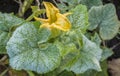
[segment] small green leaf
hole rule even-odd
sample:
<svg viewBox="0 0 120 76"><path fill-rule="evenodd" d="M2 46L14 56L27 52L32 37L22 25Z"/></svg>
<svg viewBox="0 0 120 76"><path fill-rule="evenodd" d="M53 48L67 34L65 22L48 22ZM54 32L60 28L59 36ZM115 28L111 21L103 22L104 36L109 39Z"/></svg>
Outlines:
<svg viewBox="0 0 120 76"><path fill-rule="evenodd" d="M37 16L43 13L45 13L45 9L41 9L37 6L31 6L32 12L36 14L33 15Z"/></svg>
<svg viewBox="0 0 120 76"><path fill-rule="evenodd" d="M61 57L63 57L70 53L71 52L76 52L74 51L78 52L76 51L77 49L74 43L68 43L64 42L64 43L57 41L56 40L55 44L59 49Z"/></svg>
<svg viewBox="0 0 120 76"><path fill-rule="evenodd" d="M10 58L10 63L11 67L18 70L23 70L21 69L35 71L39 73L45 73L53 70L59 66L60 62L60 58L59 49L53 44L45 42L48 41L48 40L50 36L51 35L49 30L47 29L39 29L38 27L38 29L33 25L30 23L26 23L24 24L20 27L16 29L16 30L13 34L13 36L12 36L7 44L7 51Z"/></svg>
<svg viewBox="0 0 120 76"><path fill-rule="evenodd" d="M94 36L91 37L91 40L97 44L99 46L100 46L102 41L97 33L95 33Z"/></svg>
<svg viewBox="0 0 120 76"><path fill-rule="evenodd" d="M37 12L35 11L39 10L39 7L37 6L31 6L32 12Z"/></svg>
<svg viewBox="0 0 120 76"><path fill-rule="evenodd" d="M93 7L91 8L89 12L89 21L90 23L89 30L92 30L97 29L99 31L97 31L100 35L103 40L108 40L113 38L118 32L120 26L120 22L118 20L116 15L116 11L114 5L112 4L107 4L103 6Z"/></svg>
<svg viewBox="0 0 120 76"><path fill-rule="evenodd" d="M80 38L77 33L73 30L72 32L72 30L66 33L62 34L61 35L61 36L55 40L54 44L58 47L60 52L62 58L63 57L64 59L65 56L71 52L79 52L78 47L79 49L80 43L79 45L80 41L79 43Z"/></svg>
<svg viewBox="0 0 120 76"><path fill-rule="evenodd" d="M25 20L27 21L31 21L34 17L35 15L37 17L38 16L44 13L45 13L45 9L39 9L39 7L37 6L31 6L32 12L32 14Z"/></svg>
<svg viewBox="0 0 120 76"><path fill-rule="evenodd" d="M69 61L66 66L66 68L68 71L72 71L76 73L76 74L83 73L88 70L91 69L98 70L96 71L101 71L101 69L99 64L100 58L101 60L102 50L93 42L92 42L86 38L86 37L82 35L83 46L81 48L80 53L76 54L78 55L72 55L75 57Z"/></svg>
<svg viewBox="0 0 120 76"><path fill-rule="evenodd" d="M103 51L101 61L102 61L106 59L113 54L113 51L110 49L106 47L101 48L103 49Z"/></svg>
<svg viewBox="0 0 120 76"><path fill-rule="evenodd" d="M25 21L21 19L16 17L17 16L15 16L11 14L4 14L0 13L0 54L4 54L2 53L6 54L6 48L5 50L6 45L14 30L24 22Z"/></svg>
<svg viewBox="0 0 120 76"><path fill-rule="evenodd" d="M88 27L88 14L86 6L84 5L78 4L80 5L78 5L73 9L69 12L72 12L72 15L69 16L69 19L72 24L72 29L78 29L82 31L84 34L85 32Z"/></svg>

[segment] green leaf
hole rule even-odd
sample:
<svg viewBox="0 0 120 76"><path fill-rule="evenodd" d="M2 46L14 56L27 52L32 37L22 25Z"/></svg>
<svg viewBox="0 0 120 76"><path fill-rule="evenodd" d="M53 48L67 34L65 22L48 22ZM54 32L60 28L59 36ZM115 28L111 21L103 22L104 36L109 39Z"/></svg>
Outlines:
<svg viewBox="0 0 120 76"><path fill-rule="evenodd" d="M97 33L95 33L94 36L91 37L91 40L97 44L99 46L100 46L102 41Z"/></svg>
<svg viewBox="0 0 120 76"><path fill-rule="evenodd" d="M116 15L116 11L114 5L112 4L107 4L103 6L93 7L91 8L89 12L89 21L90 23L89 30L92 30L97 29L100 35L103 40L108 40L113 38L118 32L120 26L120 22L118 20Z"/></svg>
<svg viewBox="0 0 120 76"><path fill-rule="evenodd" d="M55 45L59 48L61 57L63 57L70 53L71 52L75 52L77 49L74 43L65 43L67 42L63 43L62 43L58 41L57 42L56 40Z"/></svg>
<svg viewBox="0 0 120 76"><path fill-rule="evenodd" d="M35 11L39 10L39 7L37 6L31 6L32 12L37 12Z"/></svg>
<svg viewBox="0 0 120 76"><path fill-rule="evenodd" d="M34 17L35 15L37 17L38 16L44 13L45 13L45 9L39 9L39 7L37 6L31 6L32 12L32 14L25 20L27 21L31 21Z"/></svg>
<svg viewBox="0 0 120 76"><path fill-rule="evenodd" d="M0 54L4 54L2 53L6 54L6 48L5 50L6 45L14 30L24 22L25 21L21 19L16 17L17 16L15 16L11 14L4 14L0 13Z"/></svg>
<svg viewBox="0 0 120 76"><path fill-rule="evenodd" d="M78 37L75 31L69 31L69 32L62 34L61 35L58 39L56 39L54 43L59 49L61 56L62 57L66 56L68 53L73 52L77 52L78 51L76 45L76 44L79 39L76 38Z"/></svg>
<svg viewBox="0 0 120 76"><path fill-rule="evenodd" d="M106 59L113 54L113 51L110 49L106 47L101 48L103 49L103 51L101 61L102 61Z"/></svg>
<svg viewBox="0 0 120 76"><path fill-rule="evenodd" d="M82 36L83 45L80 50L80 54L79 52L76 56L76 54L71 57L75 57L74 58L70 58L72 59L67 63L66 68L68 71L72 71L76 73L76 74L83 73L88 70L91 69L98 70L96 71L101 71L101 69L99 64L100 58L101 60L102 50L93 42L92 42L89 40L83 35Z"/></svg>
<svg viewBox="0 0 120 76"><path fill-rule="evenodd" d="M63 0L59 1L62 2L57 5L59 9L60 9L62 13L64 13L69 10L72 9L80 3L80 0ZM66 4L67 4L67 5L66 6Z"/></svg>
<svg viewBox="0 0 120 76"><path fill-rule="evenodd" d="M41 21L34 21L32 22L36 28L40 28L41 23L39 22Z"/></svg>
<svg viewBox="0 0 120 76"><path fill-rule="evenodd" d="M88 10L89 9L94 6L97 6L102 5L102 1L100 0L81 0L80 3L87 6Z"/></svg>
<svg viewBox="0 0 120 76"><path fill-rule="evenodd" d="M34 16L37 16L43 13L45 13L45 9L39 9L39 7L37 6L31 6L32 11L34 14Z"/></svg>
<svg viewBox="0 0 120 76"><path fill-rule="evenodd" d="M106 60L102 62L101 61L101 65L102 71L98 72L94 70L90 70L84 73L79 75L80 76L108 76L108 71L107 73L108 65Z"/></svg>
<svg viewBox="0 0 120 76"><path fill-rule="evenodd" d="M108 76L108 65L106 60L105 60L101 62L101 66L102 70L101 72L96 72L96 76Z"/></svg>
<svg viewBox="0 0 120 76"><path fill-rule="evenodd" d="M11 67L18 70L23 70L21 69L35 71L38 73L45 73L53 70L59 66L60 62L60 57L59 50L54 44L48 43L47 42L51 34L50 30L46 29L38 29L33 25L30 23L26 23L24 24L20 27L16 29L16 30L13 34L13 36L12 36L7 44L7 51L10 58L10 63Z"/></svg>
<svg viewBox="0 0 120 76"><path fill-rule="evenodd" d="M78 29L82 31L84 34L85 32L88 27L88 14L86 6L84 5L79 4L79 5L75 7L75 8L70 11L71 13L72 11L72 15L69 16L69 19L72 24L72 29Z"/></svg>
<svg viewBox="0 0 120 76"><path fill-rule="evenodd" d="M61 0L60 2L62 3L58 4L59 9L63 12L67 11L65 10L70 10L72 7L72 9L76 7L77 5L82 4L86 6L87 6L88 10L89 9L93 6L97 6L102 5L102 1L100 0ZM66 4L67 4L67 5L66 6Z"/></svg>

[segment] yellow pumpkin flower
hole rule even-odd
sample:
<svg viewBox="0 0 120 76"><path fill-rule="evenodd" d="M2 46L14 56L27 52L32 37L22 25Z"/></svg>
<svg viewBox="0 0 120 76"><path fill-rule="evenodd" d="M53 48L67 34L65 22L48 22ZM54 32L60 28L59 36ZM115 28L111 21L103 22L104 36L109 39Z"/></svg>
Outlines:
<svg viewBox="0 0 120 76"><path fill-rule="evenodd" d="M44 27L51 29L55 28L63 31L66 31L70 30L71 26L71 24L69 20L68 20L66 16L72 13L69 13L61 14L58 8L55 7L52 3L48 2L43 2L45 6L46 10L46 14L48 19L43 19L35 17L33 17L37 20L42 22L43 24L40 26L41 28Z"/></svg>

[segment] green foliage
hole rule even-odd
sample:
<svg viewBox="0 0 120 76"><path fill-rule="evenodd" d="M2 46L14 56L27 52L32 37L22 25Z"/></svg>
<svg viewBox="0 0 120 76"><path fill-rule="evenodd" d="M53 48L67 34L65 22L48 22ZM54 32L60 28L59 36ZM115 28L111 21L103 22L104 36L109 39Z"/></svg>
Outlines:
<svg viewBox="0 0 120 76"><path fill-rule="evenodd" d="M97 6L102 5L102 1L100 0L61 0L60 2L62 3L58 5L60 6L58 6L61 10L63 12L67 11L65 10L70 10L70 9L75 7L80 4L87 5L85 6L89 9L94 6ZM67 5L63 3L65 3L69 4Z"/></svg>
<svg viewBox="0 0 120 76"><path fill-rule="evenodd" d="M80 74L80 76L108 76L107 71L107 66L108 68L107 61L103 61L102 63L101 61L101 65L102 71L98 72L94 70L89 70L83 74Z"/></svg>
<svg viewBox="0 0 120 76"><path fill-rule="evenodd" d="M100 46L102 41L97 33L95 33L94 36L91 37L91 40L97 44L99 46Z"/></svg>
<svg viewBox="0 0 120 76"><path fill-rule="evenodd" d="M49 30L45 29L41 29L37 28L31 23L26 22L13 33L13 36L12 36L7 44L7 50L10 57L10 65L14 68L19 70L23 69L26 70L30 70L35 71L39 73L45 73L53 70L59 66L60 62L60 58L62 57L66 60L66 56L71 53L75 53L71 60L64 64L63 70L66 69L70 71L72 71L76 73L82 73L88 70L89 69L95 69L99 71L101 70L100 66L99 65L99 61L101 57L102 51L97 45L89 40L83 35L81 33L83 32L84 34L86 30L88 25L88 18L87 9L86 7L82 5L78 5L76 8L71 10L73 13L74 14L69 17L73 25L72 29L68 32L64 32L60 34L59 38L54 38L54 42L51 38L52 32ZM79 21L75 22L77 20L74 20L75 18ZM83 24L79 24L80 21ZM79 16L76 15L79 14ZM86 54L90 53L89 54L89 55ZM79 9L81 10L76 10ZM75 68L78 67L77 69ZM81 11L82 10L84 11ZM76 12L77 11L79 12Z"/></svg>
<svg viewBox="0 0 120 76"><path fill-rule="evenodd" d="M45 16L42 14L46 11L43 9L39 9L39 7L37 6L32 6L32 15L30 16L25 20L23 20L11 14L4 14L0 13L0 54L8 54L9 56L10 65L13 69L20 70L27 70L28 74L32 76L36 75L35 76L47 76L100 76L108 76L107 73L107 66L106 59L113 54L112 50L106 46L101 45L105 40L109 40L116 36L118 32L120 25L120 23L117 18L115 8L113 4L109 4L103 5L101 0L61 0L61 4L60 2L57 6L61 9L61 12L65 12L68 11L72 13L68 18L70 21L72 26L70 30L66 32L61 31L57 29L52 30L47 28L40 28L41 23L37 21L34 21L30 22L30 20L32 20L34 16L40 16L38 15ZM31 72L33 71L38 73L38 74ZM7 48L7 53L6 51Z"/></svg>
<svg viewBox="0 0 120 76"><path fill-rule="evenodd" d="M25 23L14 32L13 36L12 36L7 44L7 51L9 55L10 59L10 65L15 69L19 70L23 69L26 70L30 70L35 71L39 73L45 73L53 70L57 67L59 66L60 62L60 60L59 49L53 44L46 42L47 41L49 36L50 36L50 31L46 29L37 29L30 23Z"/></svg>
<svg viewBox="0 0 120 76"><path fill-rule="evenodd" d="M70 71L72 71L78 74L81 73L83 73L89 69L94 69L100 71L101 71L100 64L99 66L99 61L101 57L102 51L97 45L89 40L83 35L82 36L82 46L80 50L79 51L81 52L76 55L78 56L74 56L74 58L69 61L66 66L66 69Z"/></svg>
<svg viewBox="0 0 120 76"><path fill-rule="evenodd" d="M31 15L25 20L28 21L29 21L33 19L35 17L33 16L38 16L46 12L45 11L44 9L39 9L39 7L37 6L31 6L32 12L33 12L32 15Z"/></svg>
<svg viewBox="0 0 120 76"><path fill-rule="evenodd" d="M81 0L80 3L87 6L88 10L89 9L94 6L97 6L102 5L102 1L100 0Z"/></svg>
<svg viewBox="0 0 120 76"><path fill-rule="evenodd" d="M107 40L111 39L118 33L120 25L120 23L117 18L116 13L116 12L115 8L113 4L107 4L103 6L92 7L89 11L89 21L90 23L89 30L93 30L97 29L96 33L97 32L98 32L103 40Z"/></svg>
<svg viewBox="0 0 120 76"><path fill-rule="evenodd" d="M103 50L101 61L103 61L113 54L112 50L110 48L104 47L102 48Z"/></svg>
<svg viewBox="0 0 120 76"><path fill-rule="evenodd" d="M69 19L72 24L72 29L75 29L73 30L77 29L81 30L84 34L85 33L88 26L88 14L86 6L80 4L78 5L73 9L70 10L71 13L72 11L72 15L69 16Z"/></svg>
<svg viewBox="0 0 120 76"><path fill-rule="evenodd" d="M6 48L5 48L8 41L15 29L19 26L25 21L23 20L19 18L18 18L12 14L4 14L0 13L0 54L4 54L2 53L6 54Z"/></svg>

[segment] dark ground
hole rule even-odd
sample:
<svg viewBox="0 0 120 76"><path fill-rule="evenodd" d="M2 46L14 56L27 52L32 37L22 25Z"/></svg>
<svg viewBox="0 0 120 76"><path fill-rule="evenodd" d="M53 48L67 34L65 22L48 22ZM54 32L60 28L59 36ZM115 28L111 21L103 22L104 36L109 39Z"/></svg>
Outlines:
<svg viewBox="0 0 120 76"><path fill-rule="evenodd" d="M13 0L0 0L0 12L6 13L10 13L13 12L14 14L18 13L19 5ZM120 58L120 44L119 45L116 44L120 43L120 38L120 34L118 35L114 38L112 40L106 41L106 45L109 47L114 47L112 46L117 45L114 49L113 48L114 54L110 57L107 59L109 60L119 58ZM113 3L116 7L116 11L119 19L120 21L120 0L103 0L103 1L104 4L109 3ZM31 14L31 10L29 9L25 14L25 18L29 16ZM5 71L6 67L1 65L0 66L0 74L4 69ZM0 60L3 56L4 55L0 55Z"/></svg>

